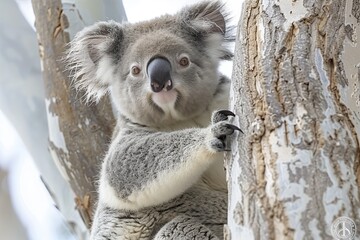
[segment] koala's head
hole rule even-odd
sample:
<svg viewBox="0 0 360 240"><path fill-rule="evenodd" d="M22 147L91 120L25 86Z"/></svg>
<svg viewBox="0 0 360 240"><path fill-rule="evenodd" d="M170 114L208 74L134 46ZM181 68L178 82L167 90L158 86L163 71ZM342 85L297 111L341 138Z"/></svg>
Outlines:
<svg viewBox="0 0 360 240"><path fill-rule="evenodd" d="M80 89L85 89L88 100L93 99L97 100L109 91L119 113L136 123L153 126L159 126L195 117L206 110L214 95L219 83L218 64L221 59L230 59L232 55L223 44L232 38L228 37L228 30L222 4L214 1L206 1L183 9L175 15L167 15L148 21L132 24L120 24L112 21L106 22L100 22L79 32L71 44L67 60L74 75L74 85Z"/></svg>

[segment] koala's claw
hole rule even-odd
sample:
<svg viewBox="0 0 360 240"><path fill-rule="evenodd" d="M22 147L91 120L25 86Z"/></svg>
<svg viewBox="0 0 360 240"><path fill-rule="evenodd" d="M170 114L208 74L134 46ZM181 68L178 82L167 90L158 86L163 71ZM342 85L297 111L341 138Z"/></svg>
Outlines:
<svg viewBox="0 0 360 240"><path fill-rule="evenodd" d="M214 112L212 116L212 123L216 123L222 121L228 120L228 116L236 117L234 116L236 115L232 112L228 110L220 110L215 112Z"/></svg>
<svg viewBox="0 0 360 240"><path fill-rule="evenodd" d="M232 116L235 117L235 114L229 110L219 110L218 113L221 114L228 116Z"/></svg>
<svg viewBox="0 0 360 240"><path fill-rule="evenodd" d="M231 128L231 129L239 131L243 134L244 133L240 128L236 126L231 124L229 124L225 125L229 128Z"/></svg>
<svg viewBox="0 0 360 240"><path fill-rule="evenodd" d="M228 136L234 133L234 131L238 131L242 133L244 132L238 127L232 124L231 124L227 121L229 116L235 117L234 113L228 110L220 110L215 112L212 115L212 125L210 128L211 131L210 148L218 152L225 151L230 151L230 149L226 147L227 140L227 136Z"/></svg>
<svg viewBox="0 0 360 240"><path fill-rule="evenodd" d="M228 123L224 121L216 123L211 127L211 132L213 137L210 142L210 147L216 151L218 152L225 151L230 151L226 146L227 135L228 136L232 134L233 134L235 130L242 132L241 129L234 125Z"/></svg>

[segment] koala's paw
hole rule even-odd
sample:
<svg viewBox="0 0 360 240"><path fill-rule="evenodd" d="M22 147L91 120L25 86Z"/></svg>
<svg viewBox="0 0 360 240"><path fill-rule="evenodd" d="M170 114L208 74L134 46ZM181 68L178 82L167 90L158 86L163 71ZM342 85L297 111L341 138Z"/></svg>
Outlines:
<svg viewBox="0 0 360 240"><path fill-rule="evenodd" d="M212 118L212 124L210 127L211 135L209 143L211 149L217 152L226 151L230 150L226 148L226 142L227 136L233 134L235 130L239 131L243 133L241 129L234 125L230 124L227 120L228 120L228 116L233 116L234 118L235 114L234 113L228 110L221 110L213 113Z"/></svg>

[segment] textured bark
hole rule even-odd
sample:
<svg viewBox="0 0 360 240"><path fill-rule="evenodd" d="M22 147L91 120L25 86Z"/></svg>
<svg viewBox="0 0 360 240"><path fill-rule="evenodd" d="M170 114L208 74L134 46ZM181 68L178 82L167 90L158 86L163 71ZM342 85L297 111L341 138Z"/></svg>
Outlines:
<svg viewBox="0 0 360 240"><path fill-rule="evenodd" d="M227 239L333 239L330 231L331 223L339 216L351 217L360 228L359 173L360 152L359 148L360 134L360 52L359 39L360 33L359 0L337 1L315 0L272 1L258 1L245 1L238 31L231 98L232 106L239 117L239 126L246 131L245 135L238 135L233 143L231 156L228 163L228 171L230 192L229 221L227 232Z"/></svg>
<svg viewBox="0 0 360 240"><path fill-rule="evenodd" d="M93 207L96 202L96 191L95 184L99 168L109 142L114 124L114 120L111 106L108 99L103 100L99 104L87 105L81 101L81 93L77 93L70 85L69 74L65 70L64 63L60 61L64 56L66 45L69 41L69 34L66 30L70 25L64 12L60 0L34 0L32 1L36 19L36 26L38 37L40 53L40 57L45 87L46 98L45 100L48 114L49 132L49 150L54 160L63 176L70 184L77 197L75 201L86 225L89 227L91 223L91 216Z"/></svg>

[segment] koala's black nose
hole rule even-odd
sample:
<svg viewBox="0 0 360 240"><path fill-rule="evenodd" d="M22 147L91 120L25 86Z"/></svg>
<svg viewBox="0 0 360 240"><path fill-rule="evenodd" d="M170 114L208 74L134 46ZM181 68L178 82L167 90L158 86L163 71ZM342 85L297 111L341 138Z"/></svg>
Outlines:
<svg viewBox="0 0 360 240"><path fill-rule="evenodd" d="M173 85L170 73L171 71L171 67L170 62L166 59L161 57L157 57L150 60L147 66L147 73L150 79L150 81L151 87L154 92L159 92L163 90L171 90Z"/></svg>

